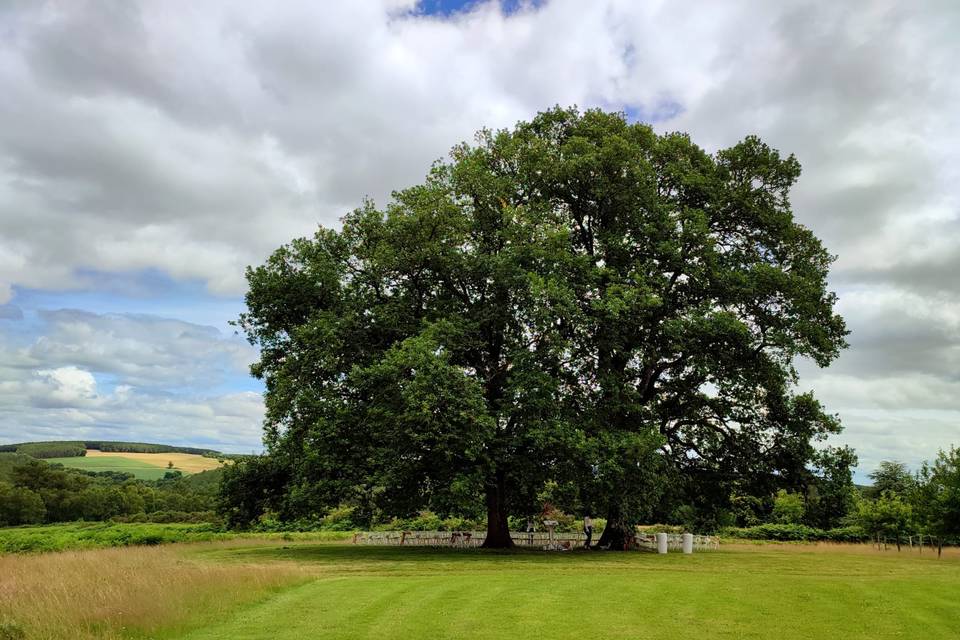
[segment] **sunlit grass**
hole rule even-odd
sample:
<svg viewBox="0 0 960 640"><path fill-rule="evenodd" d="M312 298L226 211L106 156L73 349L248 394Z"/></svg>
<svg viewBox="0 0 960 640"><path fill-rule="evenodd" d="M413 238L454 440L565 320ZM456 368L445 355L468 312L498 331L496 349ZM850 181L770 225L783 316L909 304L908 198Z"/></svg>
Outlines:
<svg viewBox="0 0 960 640"><path fill-rule="evenodd" d="M960 552L950 549L938 560L930 550L879 551L864 545L738 544L692 555L600 552L501 552L365 546L290 540L239 539L209 543L0 557L0 620L14 620L32 638L141 638L205 640L340 638L580 638L585 635L612 638L813 638L960 638L957 596L960 591Z"/></svg>
<svg viewBox="0 0 960 640"><path fill-rule="evenodd" d="M864 638L960 638L960 620L955 597L960 591L960 557L953 552L939 561L931 554L873 550L865 546L823 545L737 546L691 556L594 552L493 554L483 552L311 545L210 551L219 562L275 559L319 568L322 576L238 614L232 621L188 634L190 640L321 637L326 638L580 638L586 635L610 638Z"/></svg>

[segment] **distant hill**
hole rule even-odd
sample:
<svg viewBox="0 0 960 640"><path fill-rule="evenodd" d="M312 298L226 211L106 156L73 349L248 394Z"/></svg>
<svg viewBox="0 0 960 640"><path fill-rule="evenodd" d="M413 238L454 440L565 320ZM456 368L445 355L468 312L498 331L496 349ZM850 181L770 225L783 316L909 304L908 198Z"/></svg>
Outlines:
<svg viewBox="0 0 960 640"><path fill-rule="evenodd" d="M55 441L27 442L15 444L0 445L0 452L14 452L37 458L57 458L85 456L88 449L107 452L142 453L178 453L198 455L219 458L229 458L234 457L212 449L185 447L161 444L117 441L89 440L91 441Z"/></svg>

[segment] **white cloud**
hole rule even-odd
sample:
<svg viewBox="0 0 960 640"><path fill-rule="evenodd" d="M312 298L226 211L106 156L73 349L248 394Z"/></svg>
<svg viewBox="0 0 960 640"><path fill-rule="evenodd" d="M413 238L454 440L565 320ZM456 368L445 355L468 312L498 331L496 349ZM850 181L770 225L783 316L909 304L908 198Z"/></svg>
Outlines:
<svg viewBox="0 0 960 640"><path fill-rule="evenodd" d="M839 255L833 278L852 331L851 348L825 377L808 371L809 382L829 394L858 437L857 448L875 458L881 438L861 429L860 406L889 416L892 431L904 413L948 406L958 360L956 272L960 266L960 123L954 115L960 88L955 71L960 13L953 2L714 2L552 1L506 18L492 1L445 20L412 14L413 2L320 3L204 2L171 8L167 3L13 3L0 7L0 225L0 305L20 286L57 291L91 286L82 270L113 273L155 269L179 280L201 280L212 292L236 295L243 291L243 266L261 261L275 246L336 220L368 194L383 202L390 191L419 181L432 161L482 126L505 127L552 104L633 108L669 117L657 128L686 130L708 150L726 146L753 132L801 161L805 172L793 196L796 214ZM193 386L250 357L248 349L188 334L176 340L176 324L59 316L47 318L53 327L31 347L10 353L8 365L48 370L72 366L131 385L130 396L180 380ZM945 446L956 434L917 423L925 447Z"/></svg>
<svg viewBox="0 0 960 640"><path fill-rule="evenodd" d="M259 450L264 401L259 392L236 390L238 380L248 387L246 369L254 353L248 345L208 327L147 315L98 314L69 310L42 312L44 323L27 344L0 343L0 443L42 439L116 439L207 446L227 451Z"/></svg>
<svg viewBox="0 0 960 640"><path fill-rule="evenodd" d="M98 402L96 379L90 372L74 366L67 366L54 369L40 370L35 372L41 383L35 386L31 399L34 405L40 407L59 407L72 408L90 406L95 406Z"/></svg>

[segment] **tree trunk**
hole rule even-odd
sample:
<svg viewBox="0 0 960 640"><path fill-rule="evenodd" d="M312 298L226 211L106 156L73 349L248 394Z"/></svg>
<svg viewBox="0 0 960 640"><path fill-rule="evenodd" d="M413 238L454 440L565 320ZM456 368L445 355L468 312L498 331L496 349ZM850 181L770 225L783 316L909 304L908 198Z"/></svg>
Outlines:
<svg viewBox="0 0 960 640"><path fill-rule="evenodd" d="M596 544L599 547L620 551L626 549L628 540L633 540L634 534L631 526L625 521L617 510L611 509L607 515L606 525L600 538Z"/></svg>
<svg viewBox="0 0 960 640"><path fill-rule="evenodd" d="M938 547L938 559L940 559L942 554L943 542L942 538L938 537L937 541Z"/></svg>
<svg viewBox="0 0 960 640"><path fill-rule="evenodd" d="M506 549L514 546L509 530L506 506L504 481L502 474L498 473L496 479L486 485L487 525L486 537L481 547L485 548Z"/></svg>

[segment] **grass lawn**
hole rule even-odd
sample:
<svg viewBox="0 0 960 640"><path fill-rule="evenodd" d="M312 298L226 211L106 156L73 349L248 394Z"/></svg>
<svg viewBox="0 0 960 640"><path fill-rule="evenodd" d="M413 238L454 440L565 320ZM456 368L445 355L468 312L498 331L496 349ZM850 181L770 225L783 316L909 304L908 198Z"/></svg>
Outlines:
<svg viewBox="0 0 960 640"><path fill-rule="evenodd" d="M167 469L158 465L123 457L78 457L49 458L44 460L49 463L58 463L71 468L76 468L94 472L113 471L130 473L139 479L148 480L155 480L163 477Z"/></svg>
<svg viewBox="0 0 960 640"><path fill-rule="evenodd" d="M878 551L865 546L781 545L731 545L696 555L593 552L550 553L523 551L507 553L359 546L291 540L237 538L195 544L84 550L26 555L0 555L0 596L0 624L14 625L30 638L196 640L347 638L558 638L664 639L669 638L815 639L960 638L960 551L950 548L939 561L933 553Z"/></svg>
<svg viewBox="0 0 960 640"><path fill-rule="evenodd" d="M925 638L960 638L960 558L953 554L937 561L934 555L855 548L775 545L733 547L689 556L592 552L502 554L338 545L320 545L226 549L204 552L206 559L220 563L284 562L312 569L319 576L184 637L190 640L341 638L580 638L584 637L657 639L666 638Z"/></svg>

